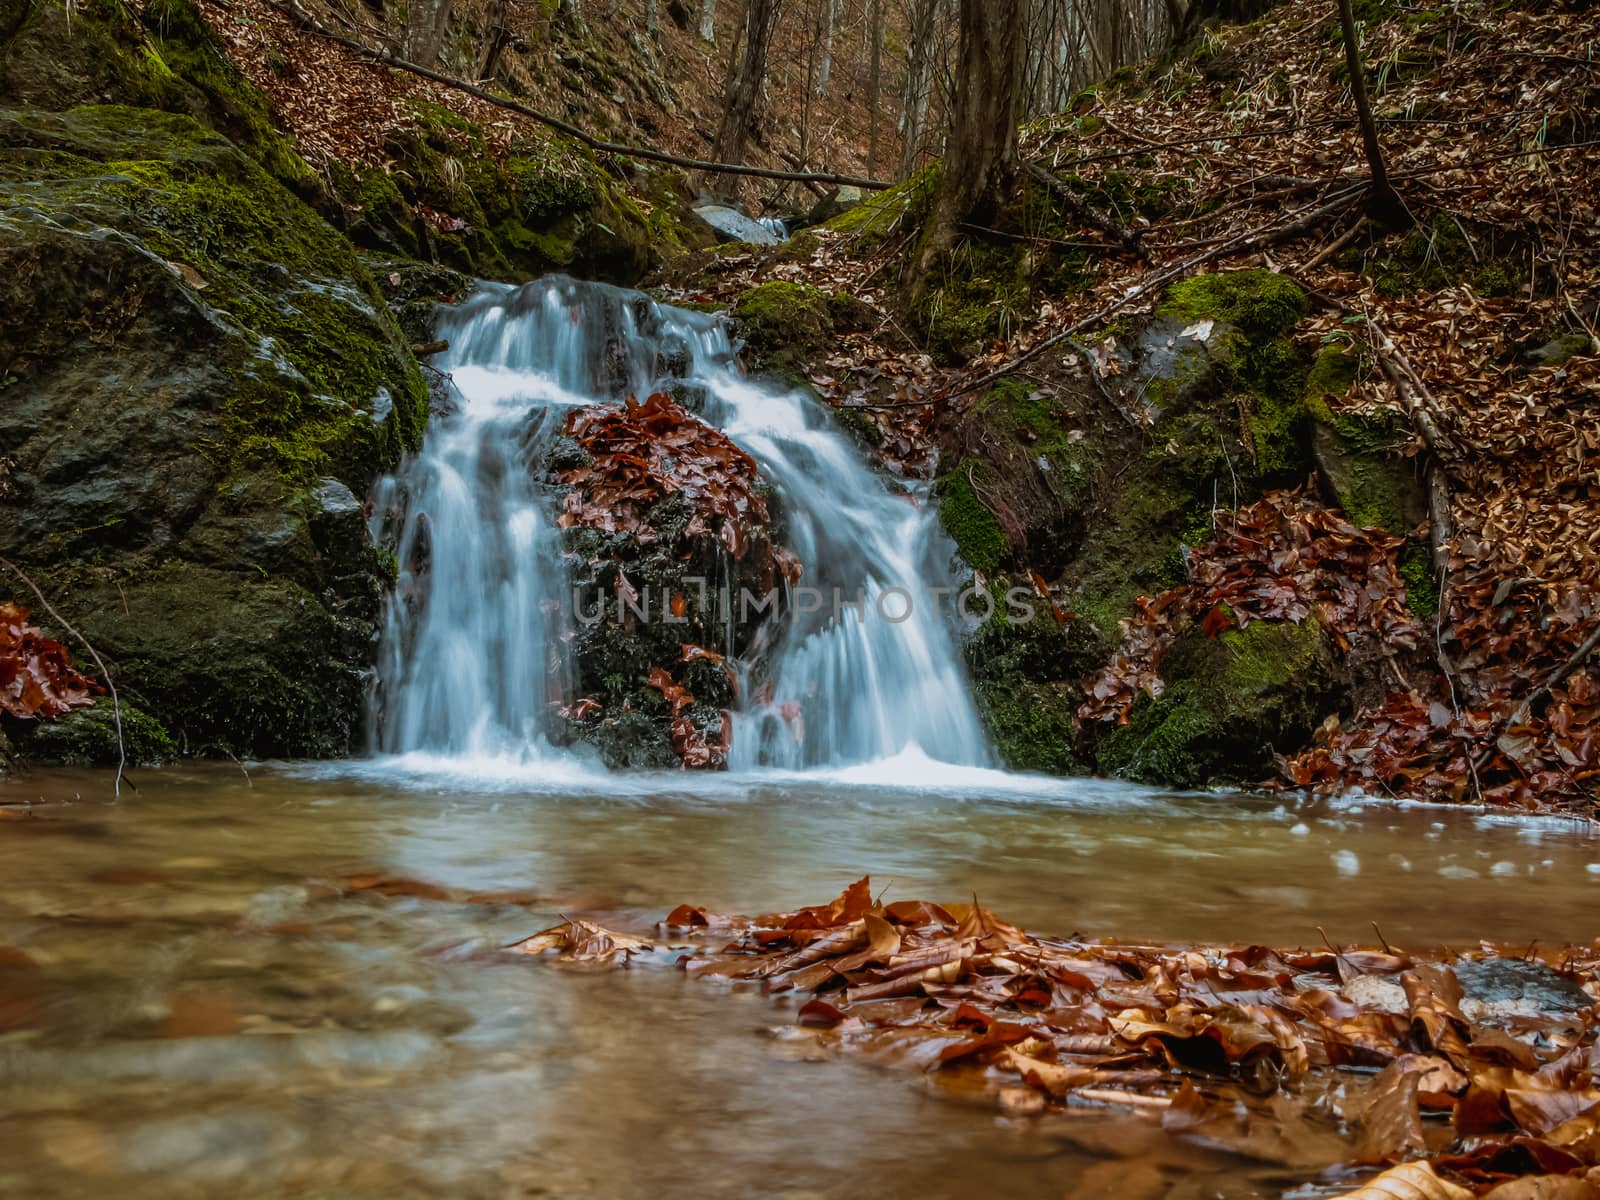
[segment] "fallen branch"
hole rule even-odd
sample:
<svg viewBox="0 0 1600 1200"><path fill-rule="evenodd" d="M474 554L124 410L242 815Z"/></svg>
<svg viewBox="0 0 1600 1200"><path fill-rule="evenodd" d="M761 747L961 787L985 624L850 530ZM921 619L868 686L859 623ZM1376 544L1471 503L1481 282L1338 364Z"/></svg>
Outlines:
<svg viewBox="0 0 1600 1200"><path fill-rule="evenodd" d="M1138 232L1101 213L1073 191L1056 175L1035 163L1024 165L1028 174L1058 197L1081 222L1110 236L1142 261L1149 262L1149 252L1144 246Z"/></svg>
<svg viewBox="0 0 1600 1200"><path fill-rule="evenodd" d="M807 183L812 182L882 191L894 186L891 182L823 172L792 171L695 159L646 148L603 141L567 121L493 93L461 79L392 55L388 49L377 49L332 30L296 6L283 0L262 0L266 5L291 19L308 32L366 55L385 66L411 73L537 121L599 152L645 161L659 162L689 170Z"/></svg>
<svg viewBox="0 0 1600 1200"><path fill-rule="evenodd" d="M941 395L938 400L949 400L986 387L1011 373L1048 350L1069 340L1083 330L1104 320L1136 300L1146 297L1156 289L1186 275L1198 267L1226 256L1274 244L1307 231L1348 206L1354 198L1367 190L1364 182L1339 192L1327 203L1300 211L1294 220L1281 225L1269 225L1248 231L1146 278L1119 298L1045 339L1000 367Z"/></svg>
<svg viewBox="0 0 1600 1200"><path fill-rule="evenodd" d="M106 684L112 700L114 721L119 757L114 782L114 798L120 799L120 786L126 766L126 754L118 695L110 673L101 657L86 637L82 634L55 609L35 582L19 567L7 559L0 557L0 565L18 576L33 592L46 612L63 628L84 646L96 664Z"/></svg>

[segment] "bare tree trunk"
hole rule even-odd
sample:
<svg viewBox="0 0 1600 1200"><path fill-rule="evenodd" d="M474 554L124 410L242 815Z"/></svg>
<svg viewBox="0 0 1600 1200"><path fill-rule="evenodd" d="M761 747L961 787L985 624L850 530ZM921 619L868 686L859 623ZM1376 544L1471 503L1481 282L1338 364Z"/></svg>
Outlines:
<svg viewBox="0 0 1600 1200"><path fill-rule="evenodd" d="M700 0L699 15L699 36L704 41L715 44L716 38L715 28L716 0Z"/></svg>
<svg viewBox="0 0 1600 1200"><path fill-rule="evenodd" d="M780 0L749 0L743 34L743 53L732 73L726 95L724 116L713 146L713 159L720 162L742 164L766 71L767 59L780 10ZM719 178L712 181L713 186L725 186L725 181Z"/></svg>
<svg viewBox="0 0 1600 1200"><path fill-rule="evenodd" d="M807 70L800 126L800 141L799 156L803 166L809 161L810 147L811 119L814 92L825 30L824 11L829 8L829 0L816 0L817 7L813 24L813 37L810 52L807 59Z"/></svg>
<svg viewBox="0 0 1600 1200"><path fill-rule="evenodd" d="M496 0L491 12L487 43L483 57L479 64L476 76L479 80L489 80L493 78L504 50L510 39L510 33L508 25L508 0Z"/></svg>
<svg viewBox="0 0 1600 1200"><path fill-rule="evenodd" d="M914 168L923 137L932 79L940 0L912 0L907 45L907 70L905 90L902 100L901 129L903 137L900 176L908 176Z"/></svg>
<svg viewBox="0 0 1600 1200"><path fill-rule="evenodd" d="M404 38L404 47L407 58L426 65L435 64L444 45L445 34L452 7L452 0L416 0L409 9Z"/></svg>
<svg viewBox="0 0 1600 1200"><path fill-rule="evenodd" d="M825 95L831 78L833 44L841 0L821 0L823 8L821 15L822 23L820 62L817 74L816 87L819 95Z"/></svg>
<svg viewBox="0 0 1600 1200"><path fill-rule="evenodd" d="M869 143L867 177L876 178L879 147L879 125L878 112L881 94L881 57L883 42L883 7L886 0L869 0L870 67L868 100L869 120Z"/></svg>
<svg viewBox="0 0 1600 1200"><path fill-rule="evenodd" d="M1372 190L1368 206L1373 216L1391 228L1404 229L1415 222L1390 180L1372 111L1366 85L1364 68L1351 0L1337 0L1352 90L1365 152L1372 177Z"/></svg>
<svg viewBox="0 0 1600 1200"><path fill-rule="evenodd" d="M660 0L646 0L645 7L645 26L647 34L652 38L659 39L661 31L660 22Z"/></svg>
<svg viewBox="0 0 1600 1200"><path fill-rule="evenodd" d="M983 219L1010 186L1018 166L1018 130L1024 35L1022 0L960 0L960 73L954 90L951 133L938 193L911 281L911 299L914 306L922 300L934 265L954 244L958 224L972 217Z"/></svg>

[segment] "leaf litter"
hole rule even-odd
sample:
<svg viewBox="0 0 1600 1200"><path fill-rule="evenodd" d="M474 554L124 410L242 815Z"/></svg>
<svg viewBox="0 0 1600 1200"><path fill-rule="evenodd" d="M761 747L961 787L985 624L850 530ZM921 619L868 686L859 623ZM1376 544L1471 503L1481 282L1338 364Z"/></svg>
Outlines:
<svg viewBox="0 0 1600 1200"><path fill-rule="evenodd" d="M1071 1138L1091 1118L1131 1119L1158 1136L1280 1169L1309 1189L1294 1193L1357 1200L1458 1200L1465 1197L1594 1197L1600 1180L1600 1015L1600 941L1554 955L1503 953L1494 946L1421 956L1384 948L1275 949L1257 945L1170 947L1031 935L980 905L876 900L865 877L826 904L759 916L720 915L682 904L649 934L618 932L575 917L510 945L508 951L584 966L671 965L693 978L759 989L796 1005L794 1024L773 1031L781 1052L795 1058L849 1057L929 1076L955 1097L982 1097L1004 1114ZM1472 979L1490 969L1521 979L1541 1003L1507 1003L1467 995L1457 969Z"/></svg>

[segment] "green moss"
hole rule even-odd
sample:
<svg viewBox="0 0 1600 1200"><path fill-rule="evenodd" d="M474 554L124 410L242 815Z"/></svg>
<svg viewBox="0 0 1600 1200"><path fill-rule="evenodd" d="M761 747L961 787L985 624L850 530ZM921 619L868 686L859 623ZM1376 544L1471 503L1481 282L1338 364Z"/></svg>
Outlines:
<svg viewBox="0 0 1600 1200"><path fill-rule="evenodd" d="M228 142L186 117L118 106L96 106L56 116L9 116L0 141L0 202L67 212L137 236L152 253L192 273L194 293L209 309L258 340L256 353L221 364L232 384L222 401L229 433L214 446L216 461L233 468L274 460L288 479L301 483L329 473L363 491L372 476L419 442L427 411L426 387L381 298L347 242Z"/></svg>
<svg viewBox="0 0 1600 1200"><path fill-rule="evenodd" d="M1175 283L1167 291L1158 310L1159 316L1188 321L1209 318L1236 326L1250 339L1275 339L1286 335L1309 311L1309 303L1303 291L1290 279L1273 271L1258 269L1201 274Z"/></svg>
<svg viewBox="0 0 1600 1200"><path fill-rule="evenodd" d="M1228 630L1212 641L1193 631L1181 638L1162 663L1165 690L1159 699L1140 698L1127 725L1101 732L1095 747L1099 765L1104 772L1171 786L1194 787L1216 782L1252 782L1269 772L1274 751L1296 749L1317 725L1331 693L1332 661L1319 625L1313 620L1300 625L1255 621L1244 630Z"/></svg>
<svg viewBox="0 0 1600 1200"><path fill-rule="evenodd" d="M852 238L863 255L875 248L897 230L917 226L930 210L938 187L940 167L936 164L917 173L894 187L870 196L861 204L838 215L826 223L824 228Z"/></svg>
<svg viewBox="0 0 1600 1200"><path fill-rule="evenodd" d="M1008 541L995 516L979 498L974 488L974 480L991 470L986 464L973 460L963 460L954 470L940 478L935 484L935 495L939 498L941 523L954 542L963 561L971 568L988 576L995 574L1009 550Z"/></svg>
<svg viewBox="0 0 1600 1200"><path fill-rule="evenodd" d="M1418 226L1402 236L1388 238L1365 246L1355 245L1341 254L1340 264L1361 271L1373 281L1374 289L1384 296L1403 297L1426 291L1439 291L1465 282L1481 295L1498 297L1516 295L1527 281L1514 247L1500 247L1502 236L1492 225L1470 226L1441 211L1427 226Z"/></svg>
<svg viewBox="0 0 1600 1200"><path fill-rule="evenodd" d="M115 766L119 760L118 734L114 707L109 698L104 698L92 707L73 711L56 720L40 722L24 734L23 753L30 762L37 765L84 767ZM173 761L178 755L176 746L163 726L135 705L124 703L120 705L121 740L126 752L126 765L130 767L154 767Z"/></svg>
<svg viewBox="0 0 1600 1200"><path fill-rule="evenodd" d="M754 362L761 367L780 372L801 373L818 362L834 346L834 299L819 287L786 281L775 281L760 285L745 293L732 311L736 328Z"/></svg>
<svg viewBox="0 0 1600 1200"><path fill-rule="evenodd" d="M1398 563L1399 574L1405 585L1408 608L1420 619L1429 621L1437 615L1440 600L1439 579L1430 550L1414 540L1401 550Z"/></svg>
<svg viewBox="0 0 1600 1200"><path fill-rule="evenodd" d="M1059 624L1037 598L1029 600L1035 610L1030 620L1022 621L1023 611L1012 612L1000 580L990 583L999 603L996 614L968 640L965 651L979 713L1003 762L1010 769L1059 774L1084 773L1089 765L1078 749L1075 712L1083 696L1078 682L1093 670L1109 648L1081 620Z"/></svg>
<svg viewBox="0 0 1600 1200"><path fill-rule="evenodd" d="M44 0L27 6L19 24L11 31L0 67L0 100L17 106L59 111L108 101L163 110L192 117L227 136L277 180L307 199L322 195L322 182L295 150L291 141L274 126L269 102L229 62L192 0L154 0L137 8L114 0Z"/></svg>
<svg viewBox="0 0 1600 1200"><path fill-rule="evenodd" d="M1306 381L1306 405L1314 423L1312 449L1325 495L1357 526L1379 528L1403 537L1426 517L1426 497L1412 461L1403 455L1411 440L1410 424L1402 413L1388 407L1357 412L1333 407L1329 402L1346 394L1360 372L1359 358L1337 346L1328 346L1319 354Z"/></svg>

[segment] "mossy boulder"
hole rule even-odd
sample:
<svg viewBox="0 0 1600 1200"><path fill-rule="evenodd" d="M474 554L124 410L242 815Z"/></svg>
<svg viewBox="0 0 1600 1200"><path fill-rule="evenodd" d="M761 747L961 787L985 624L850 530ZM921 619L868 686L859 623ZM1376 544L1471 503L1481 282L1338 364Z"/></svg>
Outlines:
<svg viewBox="0 0 1600 1200"><path fill-rule="evenodd" d="M1262 269L1200 275L1171 286L1147 320L1113 332L1113 340L1125 350L1123 394L1138 401L1132 417L1148 426L1147 437L1120 453L1101 443L1098 456L1113 463L1112 478L1101 477L1098 502L1079 553L1066 572L1074 606L1110 636L1137 598L1183 582L1186 550L1210 536L1215 510L1250 503L1266 488L1302 483L1310 468L1311 421L1303 397L1308 361L1293 341L1293 329L1310 309L1303 292L1289 279Z"/></svg>
<svg viewBox="0 0 1600 1200"><path fill-rule="evenodd" d="M154 0L135 6L116 0L0 0L0 106L58 112L87 105L119 104L163 110L190 117L231 139L278 181L305 198L320 198L324 190L320 177L298 156L292 143L273 123L269 101L233 68L192 0Z"/></svg>
<svg viewBox="0 0 1600 1200"><path fill-rule="evenodd" d="M440 105L413 101L411 121L387 137L385 166L358 164L333 171L334 190L352 239L366 250L424 258L480 277L515 281L555 271L618 283L635 283L663 259L701 241L684 215L688 207L681 191L655 173L643 175L655 199L639 205L622 178L582 145L559 136L526 135L502 151L481 126Z"/></svg>
<svg viewBox="0 0 1600 1200"><path fill-rule="evenodd" d="M745 293L732 311L736 332L743 340L745 352L754 366L784 373L801 373L816 363L833 347L835 334L829 294L815 286L787 281L773 281L758 286Z"/></svg>
<svg viewBox="0 0 1600 1200"><path fill-rule="evenodd" d="M346 240L254 160L190 117L140 108L97 106L58 113L0 111L0 452L8 458L9 485L0 505L0 552L30 567L62 611L108 659L124 697L168 730L181 751L325 756L349 751L358 739L362 684L389 567L368 541L359 496L421 438L428 393L403 335Z"/></svg>
<svg viewBox="0 0 1600 1200"><path fill-rule="evenodd" d="M1313 619L1301 624L1258 621L1208 640L1197 628L1181 636L1161 663L1165 688L1159 700L1141 696L1126 725L1095 732L1094 752L1103 773L1184 789L1218 783L1252 783L1270 775L1275 753L1300 747L1341 697L1336 661L1319 624Z"/></svg>
<svg viewBox="0 0 1600 1200"><path fill-rule="evenodd" d="M1010 769L1055 774L1087 774L1093 764L1079 749L1075 713L1083 698L1081 682L1101 660L1106 645L1086 622L1068 620L1059 622L1037 595L1026 600L1032 615L1009 601L1019 597L997 597L998 611L967 642L965 651L979 714L1003 763Z"/></svg>
<svg viewBox="0 0 1600 1200"><path fill-rule="evenodd" d="M90 708L78 709L52 721L30 722L19 737L29 764L37 766L105 767L119 764L118 714L108 696ZM179 750L161 724L133 704L120 705L120 741L129 767L155 767L177 759Z"/></svg>
<svg viewBox="0 0 1600 1200"><path fill-rule="evenodd" d="M1409 420L1397 410L1387 408L1358 413L1333 407L1353 386L1360 368L1358 357L1339 346L1328 346L1319 355L1307 380L1306 404L1313 421L1312 450L1323 492L1357 526L1378 528L1404 538L1427 519L1427 495L1414 461L1403 455L1413 439Z"/></svg>

